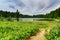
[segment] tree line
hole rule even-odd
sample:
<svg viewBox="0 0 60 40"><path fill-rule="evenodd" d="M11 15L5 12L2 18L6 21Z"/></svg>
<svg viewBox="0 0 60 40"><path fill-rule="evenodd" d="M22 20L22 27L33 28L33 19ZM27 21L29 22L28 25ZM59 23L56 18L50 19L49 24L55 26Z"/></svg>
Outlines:
<svg viewBox="0 0 60 40"><path fill-rule="evenodd" d="M20 13L19 13L18 9L16 12L10 12L4 11L0 11L0 19L1 17L8 18L17 18L18 21L20 17L21 18L59 18L60 16L60 8L59 8L55 10L50 12L51 13L47 13L46 15L43 14L30 16L31 15L24 15Z"/></svg>
<svg viewBox="0 0 60 40"><path fill-rule="evenodd" d="M50 12L51 13L46 13L46 15L42 15L44 14L40 15L42 14L38 15L33 15L33 17L40 18L60 18L60 8L59 8L55 10Z"/></svg>
<svg viewBox="0 0 60 40"><path fill-rule="evenodd" d="M50 12L51 13L48 13L44 16L47 18L59 18L60 16L60 8L59 8L55 10Z"/></svg>
<svg viewBox="0 0 60 40"><path fill-rule="evenodd" d="M8 18L9 17L16 18L17 17L22 18L26 18L33 17L28 15L24 15L20 13L19 13L18 9L16 12L10 12L4 11L0 11L0 17Z"/></svg>

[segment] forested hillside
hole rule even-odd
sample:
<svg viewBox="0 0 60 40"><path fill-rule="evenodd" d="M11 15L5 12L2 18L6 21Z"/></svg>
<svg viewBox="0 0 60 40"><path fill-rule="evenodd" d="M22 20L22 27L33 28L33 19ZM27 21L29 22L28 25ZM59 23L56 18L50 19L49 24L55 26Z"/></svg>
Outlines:
<svg viewBox="0 0 60 40"><path fill-rule="evenodd" d="M51 13L46 14L45 17L50 18L59 18L60 16L60 8L59 8L55 10L50 12Z"/></svg>
<svg viewBox="0 0 60 40"><path fill-rule="evenodd" d="M41 18L59 18L60 16L60 8L59 8L55 10L50 12L51 13L47 13L46 15L41 14L43 15L39 14L41 15L36 15L32 16L34 17L38 18L36 17Z"/></svg>

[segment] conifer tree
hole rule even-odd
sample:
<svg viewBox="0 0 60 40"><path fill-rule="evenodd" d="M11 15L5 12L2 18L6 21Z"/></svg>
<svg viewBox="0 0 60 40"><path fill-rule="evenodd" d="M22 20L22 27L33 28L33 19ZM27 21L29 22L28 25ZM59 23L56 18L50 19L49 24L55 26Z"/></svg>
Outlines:
<svg viewBox="0 0 60 40"><path fill-rule="evenodd" d="M19 11L17 9L16 14L16 20L19 21Z"/></svg>

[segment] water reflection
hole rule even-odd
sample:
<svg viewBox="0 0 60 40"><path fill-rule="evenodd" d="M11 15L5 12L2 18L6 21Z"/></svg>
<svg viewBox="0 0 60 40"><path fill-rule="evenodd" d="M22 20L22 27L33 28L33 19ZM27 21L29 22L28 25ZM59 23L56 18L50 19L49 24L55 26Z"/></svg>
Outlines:
<svg viewBox="0 0 60 40"><path fill-rule="evenodd" d="M43 20L48 18L19 18L20 21L38 21ZM14 20L16 20L16 18L11 18Z"/></svg>
<svg viewBox="0 0 60 40"><path fill-rule="evenodd" d="M19 18L20 21L53 21L53 19L51 18ZM15 18L10 18L10 20L14 20L13 21L17 19ZM9 18L4 18L2 19L7 20Z"/></svg>

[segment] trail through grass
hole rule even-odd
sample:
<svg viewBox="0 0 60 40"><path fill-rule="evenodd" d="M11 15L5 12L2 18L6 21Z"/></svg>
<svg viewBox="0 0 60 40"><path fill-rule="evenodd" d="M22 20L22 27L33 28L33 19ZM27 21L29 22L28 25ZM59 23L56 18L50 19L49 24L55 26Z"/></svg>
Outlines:
<svg viewBox="0 0 60 40"><path fill-rule="evenodd" d="M0 21L0 40L27 40L29 37L30 39L29 40L45 40L46 39L45 36L46 30L48 30L48 28L52 28L53 26L57 24L57 22L53 21L40 21L32 22L28 22L18 21L20 22L13 21L15 22L9 21ZM34 35L34 36L33 37L33 35Z"/></svg>
<svg viewBox="0 0 60 40"><path fill-rule="evenodd" d="M30 37L30 39L28 40L46 40L45 35L44 37L45 33L45 29L41 29L40 32L39 32L34 36Z"/></svg>
<svg viewBox="0 0 60 40"><path fill-rule="evenodd" d="M40 28L40 31L35 34L37 35L31 36L29 40L47 40L45 36L45 34L49 32L51 28L52 28L58 24L55 22L52 22L48 23L48 25L50 27L44 28Z"/></svg>

